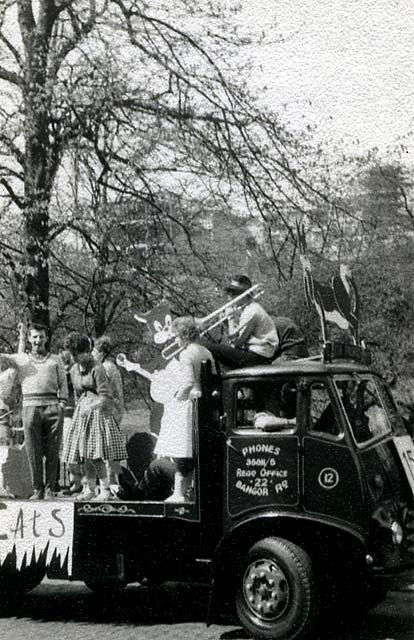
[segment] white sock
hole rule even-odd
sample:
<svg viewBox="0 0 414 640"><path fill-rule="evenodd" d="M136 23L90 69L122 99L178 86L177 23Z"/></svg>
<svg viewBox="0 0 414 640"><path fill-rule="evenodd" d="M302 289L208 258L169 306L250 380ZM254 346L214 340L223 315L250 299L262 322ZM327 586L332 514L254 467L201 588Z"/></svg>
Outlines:
<svg viewBox="0 0 414 640"><path fill-rule="evenodd" d="M101 478L99 481L100 490L101 492L108 491L109 491L110 487L108 478Z"/></svg>

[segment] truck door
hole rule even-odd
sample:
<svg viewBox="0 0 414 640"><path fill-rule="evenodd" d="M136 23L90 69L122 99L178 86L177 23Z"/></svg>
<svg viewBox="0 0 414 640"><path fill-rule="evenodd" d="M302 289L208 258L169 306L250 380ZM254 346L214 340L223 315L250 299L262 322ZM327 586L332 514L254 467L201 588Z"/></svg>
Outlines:
<svg viewBox="0 0 414 640"><path fill-rule="evenodd" d="M386 392L383 382L377 377L371 374L357 375L350 381L336 381L337 386L346 384L353 385L353 393L347 393L347 401L344 405L350 427L350 434L355 443L368 489L367 495L372 506L387 499L396 503L409 500L414 488L414 470L413 447L411 439L404 431L395 407Z"/></svg>
<svg viewBox="0 0 414 640"><path fill-rule="evenodd" d="M299 501L299 439L297 433L298 426L296 412L296 383L293 379L271 379L234 381L227 396L226 443L226 517L233 518L252 510L276 505L288 508L295 507Z"/></svg>
<svg viewBox="0 0 414 640"><path fill-rule="evenodd" d="M341 519L362 527L366 524L365 520L364 497L356 455L345 436L344 419L341 413L341 406L336 395L334 387L329 385L328 381L314 379L309 384L306 396L307 416L303 440L303 501L305 510L310 512Z"/></svg>

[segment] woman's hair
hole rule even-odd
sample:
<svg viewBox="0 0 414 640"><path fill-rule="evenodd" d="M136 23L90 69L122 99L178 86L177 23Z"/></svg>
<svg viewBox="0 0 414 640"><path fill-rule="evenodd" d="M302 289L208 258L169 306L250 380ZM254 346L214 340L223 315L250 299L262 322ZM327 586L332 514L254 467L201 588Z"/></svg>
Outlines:
<svg viewBox="0 0 414 640"><path fill-rule="evenodd" d="M48 335L48 328L46 325L39 323L31 323L29 327L29 331L33 330L34 331L40 332L40 331L44 332L47 337Z"/></svg>
<svg viewBox="0 0 414 640"><path fill-rule="evenodd" d="M64 349L68 350L72 354L78 354L87 353L91 351L92 345L90 338L88 336L81 334L77 332L70 332L65 338L63 344Z"/></svg>
<svg viewBox="0 0 414 640"><path fill-rule="evenodd" d="M109 355L112 349L112 341L110 337L105 335L102 335L94 341L94 348L105 357Z"/></svg>
<svg viewBox="0 0 414 640"><path fill-rule="evenodd" d="M200 336L200 332L193 318L189 316L179 317L173 320L172 325L172 331L179 337L184 341L189 342L197 341Z"/></svg>
<svg viewBox="0 0 414 640"><path fill-rule="evenodd" d="M69 366L73 364L73 358L71 353L68 349L64 349L60 351L60 356L65 366Z"/></svg>

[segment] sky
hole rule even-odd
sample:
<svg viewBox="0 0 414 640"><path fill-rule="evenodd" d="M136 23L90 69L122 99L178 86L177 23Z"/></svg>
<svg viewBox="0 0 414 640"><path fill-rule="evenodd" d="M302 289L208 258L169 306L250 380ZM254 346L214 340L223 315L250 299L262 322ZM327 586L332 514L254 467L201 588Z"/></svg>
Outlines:
<svg viewBox="0 0 414 640"><path fill-rule="evenodd" d="M267 93L260 95L266 104L279 112L297 130L309 124L317 125L318 138L355 152L377 147L383 152L389 151L414 128L414 0L241 0L244 28L264 28L270 43L266 46L248 51L253 58L255 71L251 80L253 87L267 86ZM414 151L409 142L407 156L414 164ZM235 0L218 0L232 5Z"/></svg>
<svg viewBox="0 0 414 640"><path fill-rule="evenodd" d="M414 127L414 0L244 0L244 12L247 22L264 28L272 40L268 46L254 52L255 74L254 82L264 82L268 88L265 99L268 104L283 112L295 128L306 122L318 125L319 136L326 140L341 141L348 149L361 150L377 147L382 151L392 147ZM408 154L414 157L414 153L408 149Z"/></svg>

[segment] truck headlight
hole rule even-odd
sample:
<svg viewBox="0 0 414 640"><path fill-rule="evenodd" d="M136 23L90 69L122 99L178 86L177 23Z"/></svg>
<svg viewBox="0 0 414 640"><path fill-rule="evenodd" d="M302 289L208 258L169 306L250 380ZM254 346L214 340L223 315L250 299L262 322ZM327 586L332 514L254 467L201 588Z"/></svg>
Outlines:
<svg viewBox="0 0 414 640"><path fill-rule="evenodd" d="M391 527L392 536L392 540L393 544L398 545L402 544L403 536L403 532L402 528L398 522L397 521L393 521Z"/></svg>

